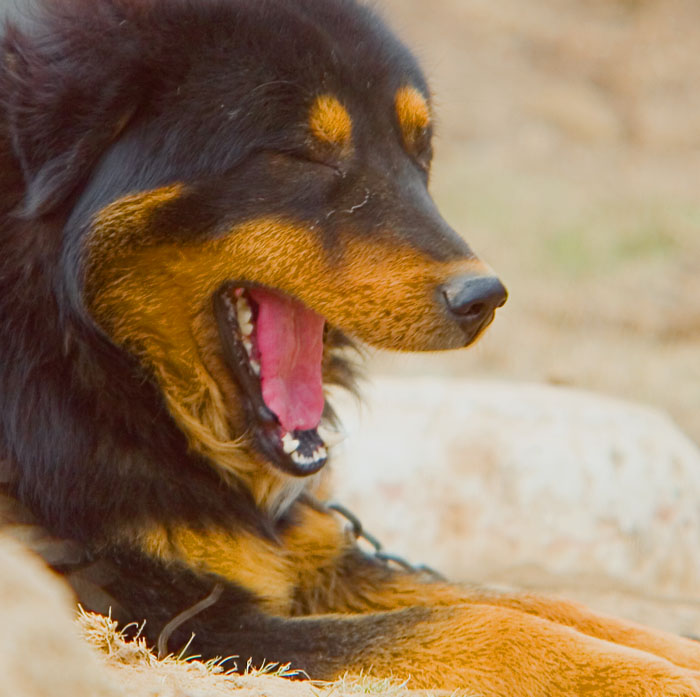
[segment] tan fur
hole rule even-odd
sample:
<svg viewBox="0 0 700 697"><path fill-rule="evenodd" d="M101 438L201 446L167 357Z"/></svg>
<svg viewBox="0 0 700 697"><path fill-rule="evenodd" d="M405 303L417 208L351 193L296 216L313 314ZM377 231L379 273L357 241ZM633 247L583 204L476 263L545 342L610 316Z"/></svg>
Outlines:
<svg viewBox="0 0 700 697"><path fill-rule="evenodd" d="M341 532L335 519L317 512L310 508L304 508L302 523L281 536L279 541L266 540L252 533L240 532L232 533L225 529L197 530L183 526L167 530L159 526L135 534L139 547L150 556L166 561L178 561L198 570L217 574L253 593L268 613L290 617L294 612L294 599L299 593L312 592L321 575L334 568L339 556L349 547L349 541Z"/></svg>
<svg viewBox="0 0 700 697"><path fill-rule="evenodd" d="M557 600L529 594L511 595L504 595L489 593L475 592L469 595L473 600L501 606L540 617L555 623L573 628L585 634L601 639L637 649L660 656L680 666L700 670L700 645L696 642L682 639L670 633L652 629L636 623L593 612L584 606L570 601Z"/></svg>
<svg viewBox="0 0 700 697"><path fill-rule="evenodd" d="M695 671L700 670L700 645L668 634L595 613L575 604L536 596L487 593L441 583L428 583L411 574L388 575L376 568L344 567L343 560L352 544L336 517L305 505L297 511L300 520L275 542L263 540L252 534L232 534L222 530L197 531L182 526L174 530L155 529L141 533L138 543L146 553L166 561L178 561L200 570L216 573L256 594L267 612L284 617L319 615L358 617L356 631L367 635L367 647L351 664L344 663L338 674L366 672L409 679L411 687L454 690L468 685L484 697L547 695L645 696L694 695L700 687ZM374 641L363 620L381 616L389 620L380 643ZM427 608L418 614L410 608Z"/></svg>
<svg viewBox="0 0 700 697"><path fill-rule="evenodd" d="M291 294L324 316L330 322L369 343L386 348L413 351L460 346L465 342L461 330L435 299L435 287L453 275L484 272L484 267L478 259L441 263L392 237L390 230L378 230L372 239L355 239L350 228L340 239L334 257L330 258L313 232L287 220L261 219L241 224L228 235L201 243L149 242L149 231L141 226L141 216L130 218L134 203L131 197L111 205L96 219L88 250L87 293L95 317L118 343L133 341L137 329L158 339L174 333L184 338L189 331L186 318L207 306L214 291L229 279L255 281ZM185 314L172 311L184 305Z"/></svg>
<svg viewBox="0 0 700 697"><path fill-rule="evenodd" d="M287 615L291 599L291 588L287 580L287 560L285 555L271 543L250 534L241 533L234 535L225 530L198 531L183 526L168 531L158 528L144 533L139 540L141 548L152 557L167 562L178 561L197 571L216 574L250 591L258 598L261 605L267 612L277 615Z"/></svg>
<svg viewBox="0 0 700 697"><path fill-rule="evenodd" d="M431 120L430 108L426 99L415 87L405 86L398 90L395 96L395 106L398 120L406 146L410 149L414 148L416 142L422 133L429 127Z"/></svg>
<svg viewBox="0 0 700 697"><path fill-rule="evenodd" d="M352 118L347 110L335 96L324 94L316 98L309 112L309 128L314 137L323 143L333 145L344 149L350 146L352 137Z"/></svg>
<svg viewBox="0 0 700 697"><path fill-rule="evenodd" d="M372 673L406 679L413 688L456 690L457 694L484 697L676 697L697 695L700 685L693 673L658 656L607 642L541 618L505 608L478 604L434 608L415 622L409 612L397 613L393 642L369 642L366 650L349 672L359 673L370 664Z"/></svg>
<svg viewBox="0 0 700 697"><path fill-rule="evenodd" d="M253 593L270 613L287 617L314 614L343 613L365 613L368 609L385 610L423 605L453 604L462 598L461 594L448 586L417 583L412 576L398 577L395 581L377 586L375 575L343 574L339 563L355 542L344 530L337 518L308 506L298 506L296 512L300 520L274 542L251 533L238 531L234 533L222 528L198 530L182 525L167 530L161 526L130 533L140 548L150 556L166 561L179 561L194 569L217 574Z"/></svg>
<svg viewBox="0 0 700 697"><path fill-rule="evenodd" d="M479 273L483 268L477 260L448 264L440 263L379 233L375 240L357 241L349 233L341 239L339 254L331 260L312 231L284 220L264 219L245 223L224 236L199 243L166 242L152 222L153 211L186 193L180 185L124 198L102 211L95 220L86 252L86 294L91 313L112 339L148 364L160 385L171 412L188 437L191 447L243 481L261 507L269 511L282 510L302 489L314 487L315 479L300 481L271 468L247 446L244 416L239 407L238 389L225 366L212 309L212 295L227 280L253 281L283 290L305 302L333 324L373 344L391 348L426 349L465 342L462 333L434 299L435 286L450 275L467 272Z"/></svg>

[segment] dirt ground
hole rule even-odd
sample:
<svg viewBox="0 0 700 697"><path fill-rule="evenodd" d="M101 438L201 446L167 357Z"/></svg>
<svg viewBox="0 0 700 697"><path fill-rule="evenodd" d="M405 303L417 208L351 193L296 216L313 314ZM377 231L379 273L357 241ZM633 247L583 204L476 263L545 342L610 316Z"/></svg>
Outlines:
<svg viewBox="0 0 700 697"><path fill-rule="evenodd" d="M432 190L447 219L506 281L512 296L488 334L474 350L436 356L374 356L373 371L503 377L584 387L665 408L694 439L700 443L700 51L700 5L694 0L465 0L381 0L376 3L417 50L432 81L440 124Z"/></svg>

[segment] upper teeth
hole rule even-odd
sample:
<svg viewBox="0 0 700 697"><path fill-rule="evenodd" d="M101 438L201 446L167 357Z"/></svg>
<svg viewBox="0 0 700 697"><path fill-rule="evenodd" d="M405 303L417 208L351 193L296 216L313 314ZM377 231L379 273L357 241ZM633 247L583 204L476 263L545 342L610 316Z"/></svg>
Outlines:
<svg viewBox="0 0 700 697"><path fill-rule="evenodd" d="M252 310L248 302L243 295L236 300L237 319L241 333L245 336L251 335L253 331L252 316Z"/></svg>

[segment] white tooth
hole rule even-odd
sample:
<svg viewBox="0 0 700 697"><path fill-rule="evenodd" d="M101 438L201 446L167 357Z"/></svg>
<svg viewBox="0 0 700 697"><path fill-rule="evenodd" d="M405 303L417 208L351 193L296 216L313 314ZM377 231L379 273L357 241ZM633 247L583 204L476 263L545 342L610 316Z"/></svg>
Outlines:
<svg viewBox="0 0 700 697"><path fill-rule="evenodd" d="M295 452L291 453L291 458L295 463L300 464L304 464L303 461L302 456L300 456L298 452Z"/></svg>
<svg viewBox="0 0 700 697"><path fill-rule="evenodd" d="M283 448L286 454L291 454L296 455L296 451L300 444L299 440L294 439L290 432L286 432L282 439Z"/></svg>
<svg viewBox="0 0 700 697"><path fill-rule="evenodd" d="M258 376L260 376L261 370L261 368L259 362L254 359L250 359L250 365L254 373Z"/></svg>
<svg viewBox="0 0 700 697"><path fill-rule="evenodd" d="M249 357L250 355L251 357L253 347L252 342L248 339L244 337L242 340L242 342L246 351Z"/></svg>
<svg viewBox="0 0 700 697"><path fill-rule="evenodd" d="M248 322L252 320L252 311L250 307L247 302L243 299L239 299L237 303L237 312L239 319L243 322Z"/></svg>
<svg viewBox="0 0 700 697"><path fill-rule="evenodd" d="M238 316L242 321L246 322L251 320L252 316L252 310L248 302L244 297L237 298L236 307Z"/></svg>
<svg viewBox="0 0 700 697"><path fill-rule="evenodd" d="M319 436L323 441L327 449L331 449L343 442L348 436L343 432L334 431L324 427L319 427L317 430Z"/></svg>
<svg viewBox="0 0 700 697"><path fill-rule="evenodd" d="M314 456L316 460L326 459L327 455L327 451L325 447L321 446L315 451Z"/></svg>
<svg viewBox="0 0 700 697"><path fill-rule="evenodd" d="M245 297L239 297L236 302L237 318L240 329L244 335L249 335L253 332L252 315L252 310Z"/></svg>
<svg viewBox="0 0 700 697"><path fill-rule="evenodd" d="M250 318L251 314L252 315L250 306L247 300L244 296L238 296L236 302L236 306L239 314L248 313Z"/></svg>

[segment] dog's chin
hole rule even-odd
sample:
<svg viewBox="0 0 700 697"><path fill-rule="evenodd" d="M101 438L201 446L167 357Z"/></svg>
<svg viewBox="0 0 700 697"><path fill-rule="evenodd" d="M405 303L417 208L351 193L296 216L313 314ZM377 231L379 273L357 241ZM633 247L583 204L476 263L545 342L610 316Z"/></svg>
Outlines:
<svg viewBox="0 0 700 697"><path fill-rule="evenodd" d="M322 369L325 322L323 318L293 298L281 292L252 284L231 282L224 285L214 296L214 311L226 364L240 391L251 445L268 464L289 475L296 477L307 477L320 471L328 461L328 450L334 434L321 426L324 404Z"/></svg>

